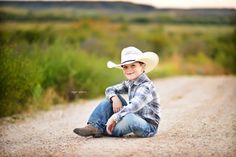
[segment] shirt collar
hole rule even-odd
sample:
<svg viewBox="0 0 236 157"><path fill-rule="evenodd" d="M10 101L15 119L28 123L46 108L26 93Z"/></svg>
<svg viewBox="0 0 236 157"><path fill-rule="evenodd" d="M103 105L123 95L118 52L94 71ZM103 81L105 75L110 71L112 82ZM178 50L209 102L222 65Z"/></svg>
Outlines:
<svg viewBox="0 0 236 157"><path fill-rule="evenodd" d="M144 82L150 81L150 80L145 73L142 73L137 79L133 81L129 80L129 84L131 85L135 84L133 85L138 85Z"/></svg>

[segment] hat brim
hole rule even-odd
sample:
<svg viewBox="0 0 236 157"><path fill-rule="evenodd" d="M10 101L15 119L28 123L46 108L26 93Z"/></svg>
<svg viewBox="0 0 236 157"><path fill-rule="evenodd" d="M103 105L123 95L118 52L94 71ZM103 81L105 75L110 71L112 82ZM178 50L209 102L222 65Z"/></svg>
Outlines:
<svg viewBox="0 0 236 157"><path fill-rule="evenodd" d="M157 54L153 52L144 52L141 56L133 61L129 61L124 63L119 64L113 63L115 62L109 61L107 63L107 67L110 68L117 68L122 69L122 67L120 66L124 65L131 64L138 61L142 62L146 64L145 68L145 72L147 73L153 70L157 65L159 61L159 58Z"/></svg>

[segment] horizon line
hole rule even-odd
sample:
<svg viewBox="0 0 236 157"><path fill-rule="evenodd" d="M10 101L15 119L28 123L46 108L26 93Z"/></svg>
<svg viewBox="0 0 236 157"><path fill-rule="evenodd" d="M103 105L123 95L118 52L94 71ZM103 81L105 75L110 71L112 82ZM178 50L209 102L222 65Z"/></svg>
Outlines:
<svg viewBox="0 0 236 157"><path fill-rule="evenodd" d="M178 9L183 10L200 9L225 9L236 10L236 6L228 7L213 7L209 6L203 7L193 7L195 6L189 7L160 7L149 4L137 3L129 1L120 1L116 0L112 1L98 0L86 0L88 1L84 0L0 0L0 2L100 2L111 3L115 2L124 3L128 3L138 5L150 6L156 9Z"/></svg>

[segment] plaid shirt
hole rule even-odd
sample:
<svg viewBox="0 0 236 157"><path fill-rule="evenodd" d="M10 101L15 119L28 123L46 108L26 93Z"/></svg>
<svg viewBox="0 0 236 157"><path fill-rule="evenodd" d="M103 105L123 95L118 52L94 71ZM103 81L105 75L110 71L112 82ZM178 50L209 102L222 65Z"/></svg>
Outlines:
<svg viewBox="0 0 236 157"><path fill-rule="evenodd" d="M107 88L105 92L107 98L110 100L111 97L120 94L127 94L128 92L129 101L128 105L123 107L119 112L115 113L114 117L116 122L120 121L126 114L130 113L134 113L138 115L149 123L152 124L157 127L159 123L160 119L159 112L160 100L158 92L157 94L155 88L152 82L147 76L144 72L134 81L128 80L121 83Z"/></svg>

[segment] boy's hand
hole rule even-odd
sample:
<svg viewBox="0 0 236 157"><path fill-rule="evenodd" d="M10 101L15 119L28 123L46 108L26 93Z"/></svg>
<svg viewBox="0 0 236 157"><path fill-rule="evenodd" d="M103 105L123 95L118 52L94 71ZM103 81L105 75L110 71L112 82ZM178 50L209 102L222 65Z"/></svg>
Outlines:
<svg viewBox="0 0 236 157"><path fill-rule="evenodd" d="M113 112L115 113L119 111L120 111L120 110L122 107L122 103L119 98L118 96L115 96L111 98L113 103L112 106L113 104Z"/></svg>
<svg viewBox="0 0 236 157"><path fill-rule="evenodd" d="M106 130L109 135L112 135L112 131L114 128L116 124L115 119L114 121L113 115L112 118L111 116L107 122Z"/></svg>

